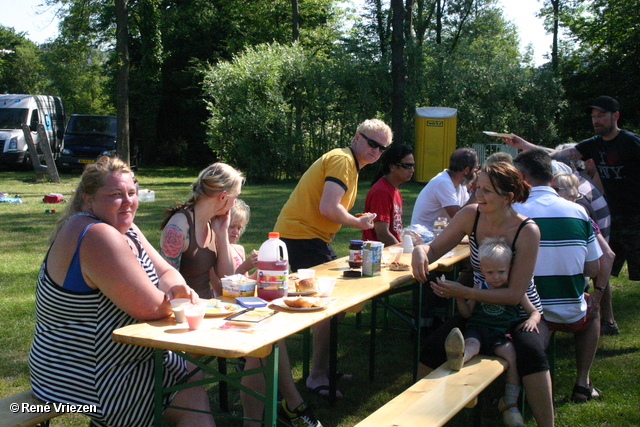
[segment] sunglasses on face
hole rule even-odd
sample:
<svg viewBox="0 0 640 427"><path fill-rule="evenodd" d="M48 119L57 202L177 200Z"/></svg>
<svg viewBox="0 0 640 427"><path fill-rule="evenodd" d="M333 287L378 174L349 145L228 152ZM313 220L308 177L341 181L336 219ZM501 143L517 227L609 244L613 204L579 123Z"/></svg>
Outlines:
<svg viewBox="0 0 640 427"><path fill-rule="evenodd" d="M395 163L396 165L408 170L411 169L415 167L415 163Z"/></svg>
<svg viewBox="0 0 640 427"><path fill-rule="evenodd" d="M366 135L360 132L359 133L367 142L370 147L375 149L377 148L381 152L386 151L387 147L382 145L375 140L366 136Z"/></svg>

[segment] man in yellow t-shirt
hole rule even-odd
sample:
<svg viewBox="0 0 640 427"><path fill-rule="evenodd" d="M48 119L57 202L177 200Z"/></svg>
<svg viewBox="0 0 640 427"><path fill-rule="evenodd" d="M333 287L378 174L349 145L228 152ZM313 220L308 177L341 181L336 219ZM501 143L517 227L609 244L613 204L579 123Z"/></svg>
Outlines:
<svg viewBox="0 0 640 427"><path fill-rule="evenodd" d="M325 154L313 163L302 177L282 209L273 230L280 233L280 238L286 243L292 271L315 266L336 258L331 242L342 225L350 226L363 230L372 229L375 215L353 216L348 212L355 203L359 170L366 165L377 161L382 153L392 142L392 131L386 123L377 119L363 121L357 128L350 147L335 149ZM312 369L305 385L320 395L328 395L328 357L329 319L314 325Z"/></svg>

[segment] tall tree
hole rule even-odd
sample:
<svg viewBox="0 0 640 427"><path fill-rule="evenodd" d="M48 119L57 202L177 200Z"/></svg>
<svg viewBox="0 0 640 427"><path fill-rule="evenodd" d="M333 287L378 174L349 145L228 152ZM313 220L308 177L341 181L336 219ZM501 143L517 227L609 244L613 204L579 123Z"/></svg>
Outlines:
<svg viewBox="0 0 640 427"><path fill-rule="evenodd" d="M640 67L640 28L637 24L640 20L640 11L637 0L617 0L613 1L597 0L567 0L560 14L560 24L564 31L570 33L570 38L578 42L572 50L566 47L560 54L559 69L567 95L569 107L564 115L561 128L567 137L576 138L586 137L593 131L583 113L585 105L596 97L605 94L617 98L621 105L621 125L632 130L640 131L640 77L637 71Z"/></svg>
<svg viewBox="0 0 640 427"><path fill-rule="evenodd" d="M0 93L49 94L48 90L50 83L45 74L45 70L40 57L40 52L36 44L25 38L25 33L16 33L14 29L5 27L0 25Z"/></svg>
<svg viewBox="0 0 640 427"><path fill-rule="evenodd" d="M392 84L392 102L391 109L392 127L394 134L394 142L404 143L404 136L403 132L404 126L405 98L405 62L404 51L405 41L404 37L405 31L405 12L403 0L391 0L392 18L391 62Z"/></svg>
<svg viewBox="0 0 640 427"><path fill-rule="evenodd" d="M298 0L291 0L292 10L292 42L297 42L299 39L300 21L300 17L298 5Z"/></svg>
<svg viewBox="0 0 640 427"><path fill-rule="evenodd" d="M117 102L117 155L129 165L130 132L129 134L129 69L130 67L129 56L128 13L127 0L115 0L116 24L116 50L118 67L116 84Z"/></svg>

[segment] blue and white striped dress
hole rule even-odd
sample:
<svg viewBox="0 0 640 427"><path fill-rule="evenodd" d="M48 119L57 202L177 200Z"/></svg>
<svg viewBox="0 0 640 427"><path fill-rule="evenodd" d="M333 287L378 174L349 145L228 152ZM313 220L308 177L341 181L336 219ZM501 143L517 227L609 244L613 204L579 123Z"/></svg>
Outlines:
<svg viewBox="0 0 640 427"><path fill-rule="evenodd" d="M111 332L115 329L138 322L121 310L99 290L76 292L64 289L53 282L47 271L47 256L38 275L36 294L36 325L35 334L29 357L29 363L32 387L35 395L44 401L66 403L76 405L95 405L97 412L87 413L96 425L129 427L151 426L153 418L153 386L154 370L153 348L117 343L111 339ZM163 381L165 387L173 385L186 374L185 362L172 352L164 351ZM158 281L156 271L135 232L131 229L126 233L137 245L140 264L157 287ZM165 396L166 405L172 396Z"/></svg>

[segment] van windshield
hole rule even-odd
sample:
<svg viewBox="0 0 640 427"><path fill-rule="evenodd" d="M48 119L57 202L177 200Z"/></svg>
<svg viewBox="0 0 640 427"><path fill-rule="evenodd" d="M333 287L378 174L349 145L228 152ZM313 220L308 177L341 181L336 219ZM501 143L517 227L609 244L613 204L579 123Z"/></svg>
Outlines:
<svg viewBox="0 0 640 427"><path fill-rule="evenodd" d="M115 138L117 134L117 121L115 117L107 117L103 116L99 117L95 116L73 116L69 121L66 131L67 134L102 135L110 136Z"/></svg>
<svg viewBox="0 0 640 427"><path fill-rule="evenodd" d="M27 119L28 109L14 108L2 108L0 111L0 129L21 129L22 124L27 124Z"/></svg>

